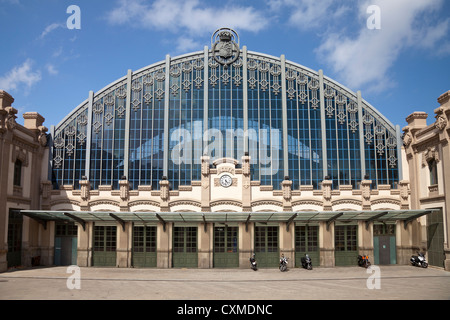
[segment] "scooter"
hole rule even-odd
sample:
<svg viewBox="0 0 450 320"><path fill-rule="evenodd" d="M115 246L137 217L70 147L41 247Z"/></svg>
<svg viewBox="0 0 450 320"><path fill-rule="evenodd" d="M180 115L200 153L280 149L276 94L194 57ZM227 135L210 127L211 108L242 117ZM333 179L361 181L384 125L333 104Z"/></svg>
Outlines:
<svg viewBox="0 0 450 320"><path fill-rule="evenodd" d="M254 253L250 259L251 267L252 270L256 271L257 269L257 263L255 258L255 254Z"/></svg>
<svg viewBox="0 0 450 320"><path fill-rule="evenodd" d="M304 255L306 256L301 258L302 267L308 270L312 270L312 264L311 259L308 254L306 254Z"/></svg>
<svg viewBox="0 0 450 320"><path fill-rule="evenodd" d="M358 255L358 265L362 267L368 268L371 264L369 260L369 256L367 255Z"/></svg>
<svg viewBox="0 0 450 320"><path fill-rule="evenodd" d="M417 252L418 255L413 255L410 260L410 261L413 266L417 266L425 268L429 267L428 266L428 264L425 258L425 255L422 253Z"/></svg>
<svg viewBox="0 0 450 320"><path fill-rule="evenodd" d="M287 270L288 258L285 258L284 255L283 253L280 259L280 263L279 267L280 271L284 272L285 271Z"/></svg>

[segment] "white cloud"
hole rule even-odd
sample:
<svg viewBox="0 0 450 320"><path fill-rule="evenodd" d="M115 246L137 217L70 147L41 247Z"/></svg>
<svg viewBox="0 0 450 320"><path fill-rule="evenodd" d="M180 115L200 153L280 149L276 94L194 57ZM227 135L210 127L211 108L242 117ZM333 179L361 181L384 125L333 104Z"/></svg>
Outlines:
<svg viewBox="0 0 450 320"><path fill-rule="evenodd" d="M341 17L349 8L347 5L350 1L334 0L321 0L319 5L318 0L268 0L268 4L271 11L286 11L290 13L287 21L288 25L298 27L303 30L309 30L319 28L325 29L330 27L330 23Z"/></svg>
<svg viewBox="0 0 450 320"><path fill-rule="evenodd" d="M425 19L430 14L442 7L443 0L430 1L414 0L367 0L359 3L359 21L363 22L358 33L353 37L338 31L324 35L322 45L316 50L322 60L332 67L333 71L339 75L341 81L351 88L357 89L364 86L370 91L382 91L392 86L393 82L389 76L389 71L402 52L411 49L425 48L430 49L436 46L438 42L445 38L449 32L449 20L442 22L435 22L431 19ZM381 30L369 30L366 26L366 20L369 16L366 12L367 7L373 4L379 5L381 9Z"/></svg>
<svg viewBox="0 0 450 320"><path fill-rule="evenodd" d="M51 32L58 28L62 27L64 26L58 23L53 23L49 25L44 29L44 30L39 37L39 39L43 39Z"/></svg>
<svg viewBox="0 0 450 320"><path fill-rule="evenodd" d="M55 68L55 66L51 64L48 64L46 65L47 71L50 75L56 75L60 72Z"/></svg>
<svg viewBox="0 0 450 320"><path fill-rule="evenodd" d="M251 6L233 5L226 5L219 8L211 6L210 2L195 0L177 0L171 1L157 0L150 4L142 0L119 0L117 7L107 14L107 20L112 24L121 25L126 24L130 24L136 27L159 30L167 30L173 33L192 34L203 34L206 32L210 33L220 27L229 27L241 30L252 31L256 32L267 26L268 22L263 16L261 12Z"/></svg>
<svg viewBox="0 0 450 320"><path fill-rule="evenodd" d="M41 80L41 75L40 71L33 71L32 66L32 62L29 58L21 65L15 67L5 75L0 78L0 88L7 91L12 91L18 89L21 85L25 85L25 89L29 89L35 84Z"/></svg>

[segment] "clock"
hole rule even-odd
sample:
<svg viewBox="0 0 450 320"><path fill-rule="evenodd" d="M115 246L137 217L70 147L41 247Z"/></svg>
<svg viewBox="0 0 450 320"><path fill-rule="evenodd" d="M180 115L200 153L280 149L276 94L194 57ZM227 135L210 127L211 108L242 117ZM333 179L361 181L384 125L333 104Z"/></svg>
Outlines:
<svg viewBox="0 0 450 320"><path fill-rule="evenodd" d="M220 185L224 187L228 187L232 185L232 178L228 175L223 175L222 177L221 175L220 181Z"/></svg>

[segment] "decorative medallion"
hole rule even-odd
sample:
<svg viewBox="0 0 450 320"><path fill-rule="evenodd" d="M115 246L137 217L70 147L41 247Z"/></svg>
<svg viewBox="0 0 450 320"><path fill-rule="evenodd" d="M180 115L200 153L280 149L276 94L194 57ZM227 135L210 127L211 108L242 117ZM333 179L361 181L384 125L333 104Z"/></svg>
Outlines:
<svg viewBox="0 0 450 320"><path fill-rule="evenodd" d="M212 54L215 60L226 67L231 64L235 62L239 57L240 53L239 42L239 38L237 33L233 30L229 28L222 28L215 31L211 39L211 48Z"/></svg>

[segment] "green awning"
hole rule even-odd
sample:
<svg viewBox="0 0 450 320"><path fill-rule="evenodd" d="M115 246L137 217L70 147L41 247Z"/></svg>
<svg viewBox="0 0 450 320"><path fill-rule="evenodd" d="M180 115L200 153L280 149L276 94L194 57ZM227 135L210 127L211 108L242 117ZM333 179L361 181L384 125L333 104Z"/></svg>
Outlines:
<svg viewBox="0 0 450 320"><path fill-rule="evenodd" d="M105 222L120 222L124 228L124 222L156 223L154 222L171 223L221 223L244 222L248 225L248 223L253 222L266 223L273 222L277 223L284 222L289 224L293 222L305 223L320 222L327 222L327 226L335 221L344 222L355 222L359 221L366 222L366 226L371 222L391 222L402 221L406 224L419 217L436 211L436 209L428 209L424 210L394 210L372 211L332 211L306 212L302 211L298 212L104 212L82 211L50 211L28 210L20 210L20 213L33 219L46 226L46 221L74 221L80 223L84 226L85 223L90 221Z"/></svg>

